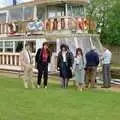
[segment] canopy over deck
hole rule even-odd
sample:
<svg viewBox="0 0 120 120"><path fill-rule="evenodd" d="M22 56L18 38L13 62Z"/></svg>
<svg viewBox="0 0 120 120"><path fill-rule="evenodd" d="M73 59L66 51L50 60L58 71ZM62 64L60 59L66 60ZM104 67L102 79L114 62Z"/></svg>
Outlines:
<svg viewBox="0 0 120 120"><path fill-rule="evenodd" d="M80 4L85 5L88 3L88 0L34 0L29 2L28 2L16 5L14 7L28 6L39 5L37 4L42 5L42 4L45 5L52 5L64 3L71 4L82 5ZM8 6L3 8L0 8L0 10L5 10L13 8L13 5Z"/></svg>
<svg viewBox="0 0 120 120"><path fill-rule="evenodd" d="M35 2L33 3L38 4L52 4L65 3L78 4L87 4L88 2L88 0L35 0Z"/></svg>

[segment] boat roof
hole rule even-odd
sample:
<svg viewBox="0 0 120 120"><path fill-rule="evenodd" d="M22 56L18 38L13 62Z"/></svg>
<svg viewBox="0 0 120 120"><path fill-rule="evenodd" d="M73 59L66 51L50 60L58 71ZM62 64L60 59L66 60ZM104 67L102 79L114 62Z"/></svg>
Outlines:
<svg viewBox="0 0 120 120"><path fill-rule="evenodd" d="M88 0L32 0L34 1L22 3L17 5L13 5L15 6L11 5L3 8L0 8L0 12L2 10L8 10L13 8L14 6L14 8L26 6L40 5L54 5L64 3L72 4L81 5L86 5L88 2Z"/></svg>

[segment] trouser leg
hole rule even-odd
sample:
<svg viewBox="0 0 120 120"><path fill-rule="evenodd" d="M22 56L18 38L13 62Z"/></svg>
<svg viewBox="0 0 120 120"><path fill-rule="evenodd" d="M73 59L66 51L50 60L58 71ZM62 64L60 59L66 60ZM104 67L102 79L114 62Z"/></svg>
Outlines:
<svg viewBox="0 0 120 120"><path fill-rule="evenodd" d="M108 87L111 87L111 74L110 67L110 63L108 66Z"/></svg>
<svg viewBox="0 0 120 120"><path fill-rule="evenodd" d="M65 80L65 88L69 87L68 86L69 79L67 77Z"/></svg>
<svg viewBox="0 0 120 120"><path fill-rule="evenodd" d="M110 65L108 64L104 64L103 67L103 83L104 87L110 87L111 78L110 69Z"/></svg>
<svg viewBox="0 0 120 120"><path fill-rule="evenodd" d="M41 81L43 72L43 67L41 66L43 65L39 66L38 70L38 74L37 83L39 85L41 85Z"/></svg>
<svg viewBox="0 0 120 120"><path fill-rule="evenodd" d="M97 67L92 67L91 76L91 87L95 87L96 81L96 77Z"/></svg>
<svg viewBox="0 0 120 120"><path fill-rule="evenodd" d="M48 65L46 63L44 66L44 87L47 86L48 80Z"/></svg>
<svg viewBox="0 0 120 120"><path fill-rule="evenodd" d="M90 76L90 72L89 68L87 68L85 74L85 83L86 87L89 87Z"/></svg>
<svg viewBox="0 0 120 120"><path fill-rule="evenodd" d="M28 68L26 66L24 69L24 87L27 88L28 88L29 79L28 75L29 77Z"/></svg>
<svg viewBox="0 0 120 120"><path fill-rule="evenodd" d="M33 89L34 87L35 89L35 80L33 78L33 70L31 69L29 73L30 81Z"/></svg>
<svg viewBox="0 0 120 120"><path fill-rule="evenodd" d="M61 78L62 88L65 88L65 78L62 78L62 80Z"/></svg>

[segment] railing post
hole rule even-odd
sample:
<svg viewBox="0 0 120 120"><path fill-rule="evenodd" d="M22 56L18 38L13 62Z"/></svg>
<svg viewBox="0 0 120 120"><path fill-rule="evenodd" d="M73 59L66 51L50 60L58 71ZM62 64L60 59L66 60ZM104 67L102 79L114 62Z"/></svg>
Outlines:
<svg viewBox="0 0 120 120"><path fill-rule="evenodd" d="M68 18L65 18L65 29L68 30Z"/></svg>
<svg viewBox="0 0 120 120"><path fill-rule="evenodd" d="M1 58L2 56L0 54L0 64L2 64Z"/></svg>
<svg viewBox="0 0 120 120"><path fill-rule="evenodd" d="M17 64L17 56L15 55L14 57L15 61L14 59L15 63L15 67Z"/></svg>
<svg viewBox="0 0 120 120"><path fill-rule="evenodd" d="M8 66L8 55L6 55L6 63Z"/></svg>
<svg viewBox="0 0 120 120"><path fill-rule="evenodd" d="M10 56L10 65L13 65L13 63L12 60L13 62L12 55L10 55Z"/></svg>
<svg viewBox="0 0 120 120"><path fill-rule="evenodd" d="M21 65L20 56L19 54L19 67Z"/></svg>
<svg viewBox="0 0 120 120"><path fill-rule="evenodd" d="M5 62L4 55L3 53L2 57L3 65Z"/></svg>
<svg viewBox="0 0 120 120"><path fill-rule="evenodd" d="M68 16L68 4L66 2L65 7L65 16Z"/></svg>

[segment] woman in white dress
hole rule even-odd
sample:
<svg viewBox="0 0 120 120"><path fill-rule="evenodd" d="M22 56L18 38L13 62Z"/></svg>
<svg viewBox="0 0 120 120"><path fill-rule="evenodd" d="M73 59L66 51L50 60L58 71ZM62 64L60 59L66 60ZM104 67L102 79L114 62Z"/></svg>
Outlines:
<svg viewBox="0 0 120 120"><path fill-rule="evenodd" d="M77 48L76 51L76 55L74 63L74 68L75 78L77 87L81 92L84 88L84 81L85 75L84 66L85 68L84 62L83 53L81 48Z"/></svg>

